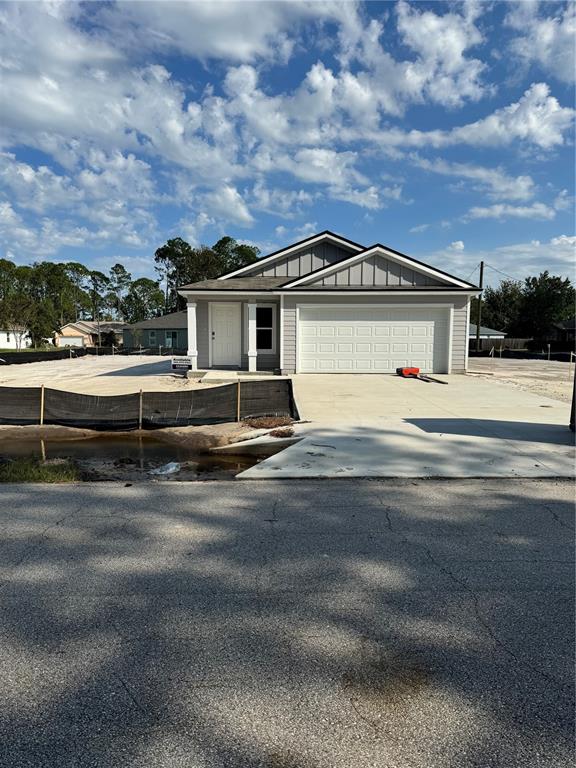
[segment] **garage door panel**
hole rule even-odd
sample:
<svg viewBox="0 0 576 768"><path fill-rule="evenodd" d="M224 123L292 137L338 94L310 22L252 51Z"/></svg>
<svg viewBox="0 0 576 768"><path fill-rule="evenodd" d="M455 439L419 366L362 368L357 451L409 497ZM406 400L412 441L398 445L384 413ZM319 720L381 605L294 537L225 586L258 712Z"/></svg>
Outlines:
<svg viewBox="0 0 576 768"><path fill-rule="evenodd" d="M300 307L300 370L304 372L366 372L393 373L397 367L414 366L428 372L447 372L448 363L449 311L445 308L420 310L416 308L393 309L352 307L312 308ZM329 342L329 338L334 338L334 343Z"/></svg>

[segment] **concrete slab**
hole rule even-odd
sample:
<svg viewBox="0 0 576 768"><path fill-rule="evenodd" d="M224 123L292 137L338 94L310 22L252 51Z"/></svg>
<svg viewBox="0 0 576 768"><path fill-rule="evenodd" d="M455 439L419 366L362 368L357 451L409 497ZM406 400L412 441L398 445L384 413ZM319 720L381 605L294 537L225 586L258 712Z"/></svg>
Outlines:
<svg viewBox="0 0 576 768"><path fill-rule="evenodd" d="M343 376L294 376L295 394L302 418L312 420L311 424L300 426L306 439L239 475L239 479L350 477L436 477L459 478L484 477L574 477L574 435L568 430L569 404L485 380L461 376L438 377L448 382L447 386L387 376Z"/></svg>

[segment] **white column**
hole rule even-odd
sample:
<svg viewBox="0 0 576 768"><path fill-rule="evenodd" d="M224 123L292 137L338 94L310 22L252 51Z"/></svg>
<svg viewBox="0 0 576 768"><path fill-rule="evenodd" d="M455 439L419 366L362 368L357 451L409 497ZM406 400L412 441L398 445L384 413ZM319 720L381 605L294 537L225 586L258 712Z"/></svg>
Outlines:
<svg viewBox="0 0 576 768"><path fill-rule="evenodd" d="M248 303L248 371L257 371L257 345L256 322L256 303Z"/></svg>
<svg viewBox="0 0 576 768"><path fill-rule="evenodd" d="M192 370L197 370L197 331L196 308L196 302L187 302L187 322L188 344L187 354L192 358Z"/></svg>

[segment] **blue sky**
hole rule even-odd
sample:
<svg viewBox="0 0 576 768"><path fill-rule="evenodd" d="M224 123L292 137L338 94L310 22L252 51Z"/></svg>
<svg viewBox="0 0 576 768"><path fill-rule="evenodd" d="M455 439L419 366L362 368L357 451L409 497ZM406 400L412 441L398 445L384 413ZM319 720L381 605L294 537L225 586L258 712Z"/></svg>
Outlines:
<svg viewBox="0 0 576 768"><path fill-rule="evenodd" d="M42 259L76 260L102 270L121 260L136 276L153 275L153 251L170 237L181 236L193 243L212 243L225 233L258 246L265 253L326 228L368 245L378 241L467 278L481 259L515 278L548 270L572 276L574 261L574 76L575 4L551 3L284 2L213 2L0 3L0 113L0 254L23 264Z"/></svg>

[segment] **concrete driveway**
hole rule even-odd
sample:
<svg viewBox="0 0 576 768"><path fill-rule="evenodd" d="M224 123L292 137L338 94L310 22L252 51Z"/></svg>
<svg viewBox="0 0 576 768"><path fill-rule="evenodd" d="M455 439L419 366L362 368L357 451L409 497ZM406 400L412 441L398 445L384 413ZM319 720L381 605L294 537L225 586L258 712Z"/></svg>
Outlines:
<svg viewBox="0 0 576 768"><path fill-rule="evenodd" d="M0 487L0 690L0 765L6 768L490 768L566 768L573 766L573 570L572 489L570 483L527 481L393 483L354 481L161 484Z"/></svg>
<svg viewBox="0 0 576 768"><path fill-rule="evenodd" d="M304 440L239 475L240 479L318 477L574 477L574 435L568 428L570 405L484 378L469 376L437 376L448 384L429 383L392 376L344 375L300 375L293 378L295 394L301 418L312 423L300 427Z"/></svg>

